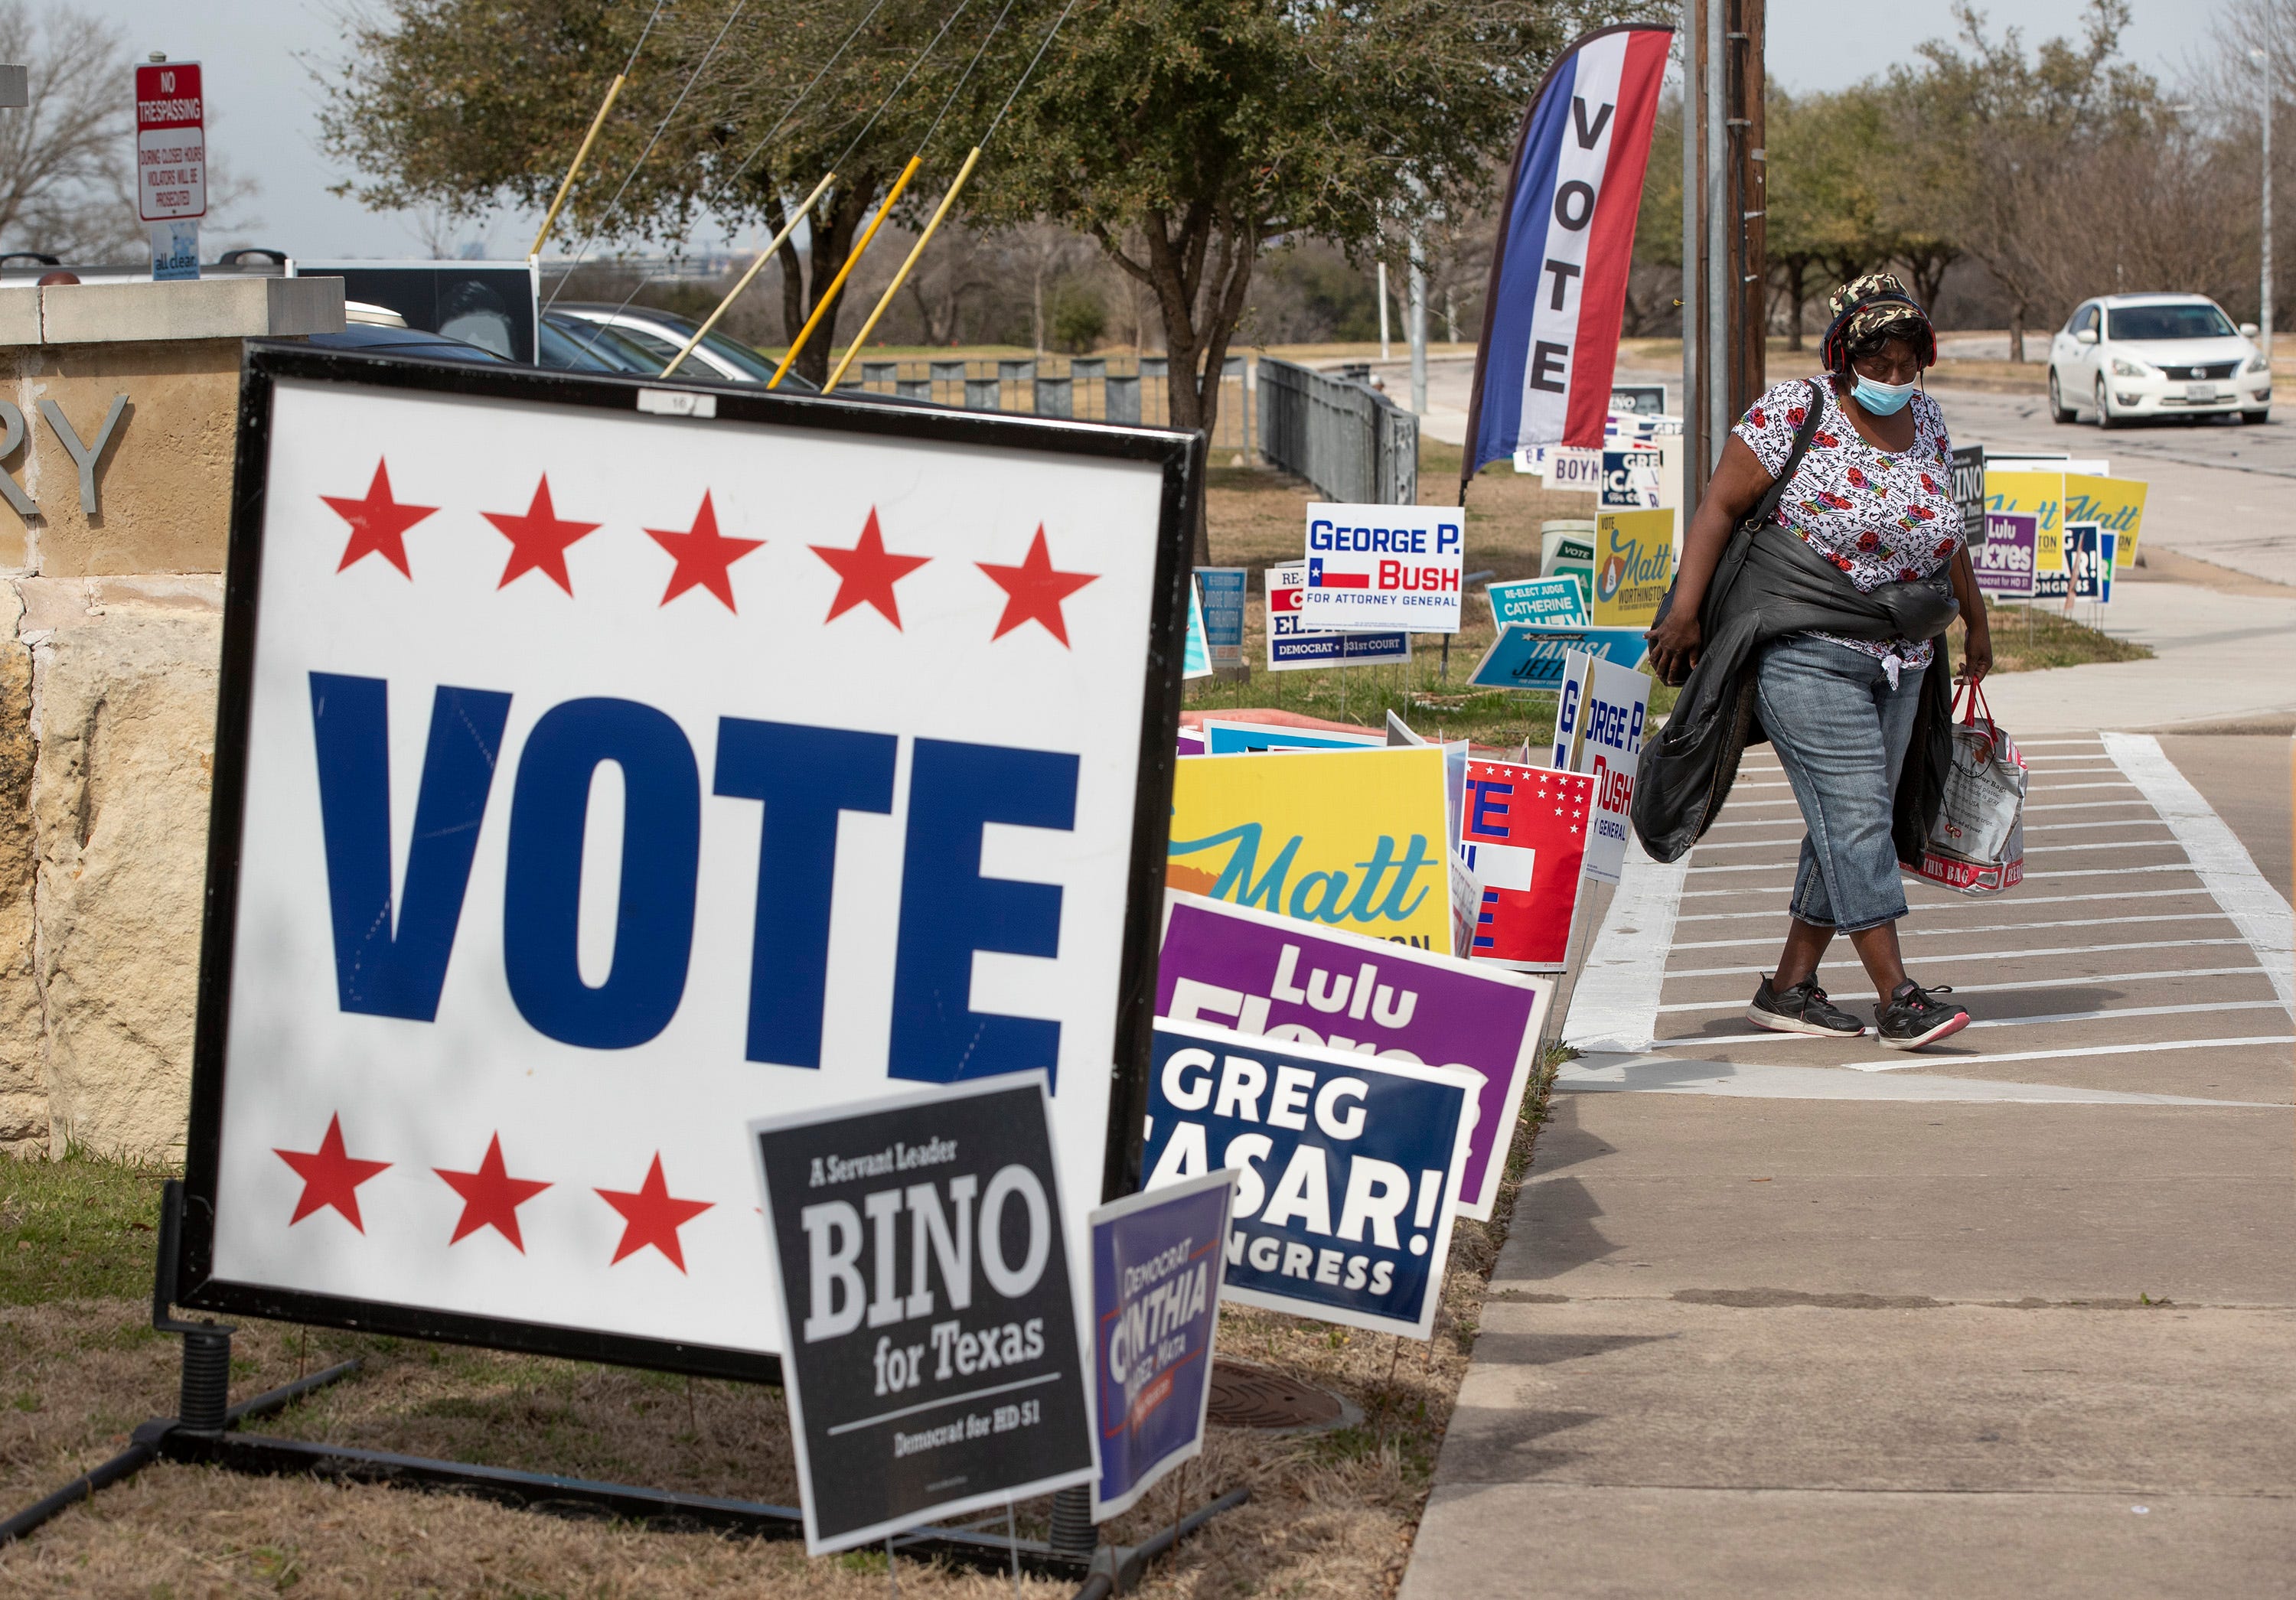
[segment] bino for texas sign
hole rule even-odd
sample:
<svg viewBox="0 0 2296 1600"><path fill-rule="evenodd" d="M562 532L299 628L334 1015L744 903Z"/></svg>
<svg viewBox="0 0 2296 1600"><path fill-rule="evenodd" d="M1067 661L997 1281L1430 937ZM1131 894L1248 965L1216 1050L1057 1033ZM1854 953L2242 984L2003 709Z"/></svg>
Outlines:
<svg viewBox="0 0 2296 1600"><path fill-rule="evenodd" d="M1168 436L714 397L717 418L648 414L637 385L499 374L437 374L258 349L244 387L189 1169L188 1301L705 1370L767 1372L778 1342L744 1123L1029 1069L1046 1073L1071 1216L1100 1200L1111 1130L1137 1128L1109 1070L1144 1055L1150 996L1124 987L1153 947L1185 578L1177 529L1186 447Z"/></svg>

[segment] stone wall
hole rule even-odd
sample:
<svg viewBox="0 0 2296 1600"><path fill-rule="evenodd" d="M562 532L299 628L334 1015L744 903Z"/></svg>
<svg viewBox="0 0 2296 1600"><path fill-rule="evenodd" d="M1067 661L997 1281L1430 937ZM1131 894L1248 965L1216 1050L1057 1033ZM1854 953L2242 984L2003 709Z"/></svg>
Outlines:
<svg viewBox="0 0 2296 1600"><path fill-rule="evenodd" d="M37 510L24 517L0 497L0 1147L18 1155L60 1154L68 1147L145 1159L181 1159L190 1074L241 342L247 335L308 333L341 326L340 280L238 280L0 290L0 395L25 419L24 439L0 465ZM120 394L128 398L95 465L97 505L86 505L78 465L38 404L52 399L83 444L92 441Z"/></svg>

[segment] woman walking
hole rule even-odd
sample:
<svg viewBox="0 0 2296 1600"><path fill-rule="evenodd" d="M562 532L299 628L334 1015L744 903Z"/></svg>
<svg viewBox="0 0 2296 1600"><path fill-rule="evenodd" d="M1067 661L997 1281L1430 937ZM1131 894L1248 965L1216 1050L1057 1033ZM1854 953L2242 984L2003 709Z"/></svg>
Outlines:
<svg viewBox="0 0 2296 1600"><path fill-rule="evenodd" d="M1678 859L1719 813L1745 743L1773 743L1806 824L1783 955L1752 997L1747 1019L1769 1030L1836 1038L1862 1036L1863 1023L1830 1001L1816 970L1835 932L1846 933L1874 983L1879 1043L1910 1050L1956 1033L1971 1020L1943 984L1924 988L1906 974L1896 925L1907 913L1898 864L1917 858L1940 802L1952 715L1943 633L1956 610L1968 622L1963 678L1980 680L1991 665L1989 633L1952 496L1950 442L1939 407L1916 382L1936 356L1930 320L1894 275L1877 272L1836 290L1822 350L1826 373L1773 387L1735 427L1688 529L1673 595L1647 640L1654 670L1685 692L1644 764L1633 801L1637 834L1660 860Z"/></svg>

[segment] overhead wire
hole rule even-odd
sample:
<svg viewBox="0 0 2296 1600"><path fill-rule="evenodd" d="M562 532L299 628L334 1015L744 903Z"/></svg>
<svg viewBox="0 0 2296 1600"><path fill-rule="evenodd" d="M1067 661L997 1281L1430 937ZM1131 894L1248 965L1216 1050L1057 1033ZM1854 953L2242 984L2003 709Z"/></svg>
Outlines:
<svg viewBox="0 0 2296 1600"><path fill-rule="evenodd" d="M647 142L603 209L611 216L650 156L710 62L730 29L745 9L749 0L738 0L726 19ZM574 272L588 258L586 249L561 277L543 308L546 312Z"/></svg>
<svg viewBox="0 0 2296 1600"><path fill-rule="evenodd" d="M1000 123L1032 75L1075 4L1075 0L1069 0L981 139L973 147L912 250L824 385L824 393L834 390L914 267L964 187ZM987 39L933 124L935 130L987 48ZM1013 1L1007 0L1004 12L999 12L999 26Z"/></svg>

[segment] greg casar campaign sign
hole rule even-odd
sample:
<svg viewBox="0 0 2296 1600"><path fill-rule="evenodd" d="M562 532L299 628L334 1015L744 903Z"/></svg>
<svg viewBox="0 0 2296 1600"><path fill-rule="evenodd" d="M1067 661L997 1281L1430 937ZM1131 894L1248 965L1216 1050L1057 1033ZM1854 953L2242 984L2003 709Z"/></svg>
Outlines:
<svg viewBox="0 0 2296 1600"><path fill-rule="evenodd" d="M808 1551L817 1555L870 1542L927 1520L1086 1482L1095 1475L1085 1339L1073 1288L1041 1071L851 1109L752 1123L783 1324L783 1374L798 1456Z"/></svg>

